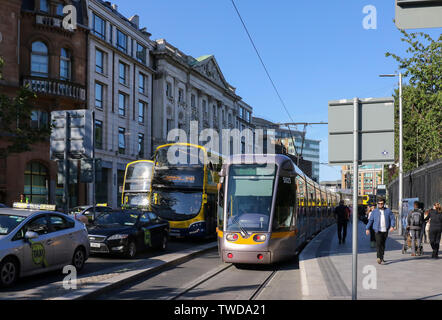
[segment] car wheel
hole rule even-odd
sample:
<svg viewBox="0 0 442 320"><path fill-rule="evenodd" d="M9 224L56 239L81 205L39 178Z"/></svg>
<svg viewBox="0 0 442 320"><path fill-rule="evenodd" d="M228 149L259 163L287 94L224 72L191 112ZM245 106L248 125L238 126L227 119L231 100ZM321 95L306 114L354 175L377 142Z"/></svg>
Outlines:
<svg viewBox="0 0 442 320"><path fill-rule="evenodd" d="M127 256L131 259L135 257L137 252L136 247L136 245L134 241L130 241L129 245L128 243Z"/></svg>
<svg viewBox="0 0 442 320"><path fill-rule="evenodd" d="M7 287L12 286L17 279L19 270L18 264L14 259L8 258L1 262L0 265L0 287Z"/></svg>
<svg viewBox="0 0 442 320"><path fill-rule="evenodd" d="M82 270L84 266L85 262L85 254L84 249L80 248L77 248L74 253L72 261L72 264L76 269L78 271Z"/></svg>

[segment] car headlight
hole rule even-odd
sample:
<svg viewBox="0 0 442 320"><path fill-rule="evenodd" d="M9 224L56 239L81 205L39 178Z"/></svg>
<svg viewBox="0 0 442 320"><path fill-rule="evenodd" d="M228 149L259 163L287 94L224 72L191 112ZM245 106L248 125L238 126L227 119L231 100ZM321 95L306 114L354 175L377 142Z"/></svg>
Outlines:
<svg viewBox="0 0 442 320"><path fill-rule="evenodd" d="M116 234L111 236L107 239L110 240L119 240L126 239L128 236L128 234Z"/></svg>

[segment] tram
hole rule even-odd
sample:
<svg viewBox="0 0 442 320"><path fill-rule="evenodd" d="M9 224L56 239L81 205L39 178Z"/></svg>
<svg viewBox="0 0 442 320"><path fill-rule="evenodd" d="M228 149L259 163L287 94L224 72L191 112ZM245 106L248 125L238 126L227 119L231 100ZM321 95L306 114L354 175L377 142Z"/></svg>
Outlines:
<svg viewBox="0 0 442 320"><path fill-rule="evenodd" d="M289 157L281 154L274 155L238 155L230 156L222 166L218 195L218 219L217 238L220 257L224 262L238 264L244 263L251 264L269 264L292 257L300 246L312 236L335 222L333 213L340 200L340 195L324 188L306 176L293 162Z"/></svg>

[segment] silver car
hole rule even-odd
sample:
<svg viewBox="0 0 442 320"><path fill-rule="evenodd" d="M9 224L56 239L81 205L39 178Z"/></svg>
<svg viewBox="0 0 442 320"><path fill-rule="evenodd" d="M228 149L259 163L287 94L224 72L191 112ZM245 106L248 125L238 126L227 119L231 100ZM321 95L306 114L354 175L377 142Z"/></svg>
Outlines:
<svg viewBox="0 0 442 320"><path fill-rule="evenodd" d="M90 246L87 231L84 224L62 213L44 210L5 208L0 208L0 286L10 286L21 276L26 276L53 270L61 269L67 265L73 265L77 270L81 270L89 256Z"/></svg>

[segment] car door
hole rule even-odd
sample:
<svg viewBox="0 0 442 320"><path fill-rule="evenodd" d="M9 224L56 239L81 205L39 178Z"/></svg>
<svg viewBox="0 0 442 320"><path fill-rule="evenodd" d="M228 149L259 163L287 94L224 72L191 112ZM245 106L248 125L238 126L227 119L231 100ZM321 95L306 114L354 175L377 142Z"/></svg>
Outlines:
<svg viewBox="0 0 442 320"><path fill-rule="evenodd" d="M74 229L75 223L66 218L61 215L55 214L50 214L49 219L50 227L49 225L50 234L52 235L54 255L54 265L64 265L71 264L72 259L75 245L74 240Z"/></svg>
<svg viewBox="0 0 442 320"><path fill-rule="evenodd" d="M143 234L143 243L144 247L148 248L153 246L154 245L154 241L152 231L152 222L150 217L148 213L144 213L140 216L139 223L138 221L141 230Z"/></svg>
<svg viewBox="0 0 442 320"><path fill-rule="evenodd" d="M160 246L162 242L162 237L164 229L164 225L158 217L157 215L152 212L148 212L151 222L151 230L153 242L151 243L155 246Z"/></svg>
<svg viewBox="0 0 442 320"><path fill-rule="evenodd" d="M52 235L49 231L49 226L47 214L41 214L32 219L27 223L25 225L14 238L14 240L23 242L23 262L22 271L27 274L40 272L43 269L48 268L54 265L54 249ZM27 240L24 237L27 231L37 232L38 238Z"/></svg>

